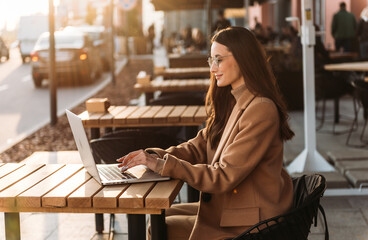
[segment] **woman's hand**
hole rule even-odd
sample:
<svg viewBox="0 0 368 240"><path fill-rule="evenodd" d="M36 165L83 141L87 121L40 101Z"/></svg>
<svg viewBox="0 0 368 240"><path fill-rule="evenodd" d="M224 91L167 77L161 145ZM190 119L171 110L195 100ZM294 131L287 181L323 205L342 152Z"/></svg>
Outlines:
<svg viewBox="0 0 368 240"><path fill-rule="evenodd" d="M134 151L116 160L116 161L122 163L117 166L122 168L121 171L125 171L128 169L138 165L144 165L146 166L153 171L156 171L158 161L157 158L158 156L155 154L150 154L145 151L141 149L141 150Z"/></svg>

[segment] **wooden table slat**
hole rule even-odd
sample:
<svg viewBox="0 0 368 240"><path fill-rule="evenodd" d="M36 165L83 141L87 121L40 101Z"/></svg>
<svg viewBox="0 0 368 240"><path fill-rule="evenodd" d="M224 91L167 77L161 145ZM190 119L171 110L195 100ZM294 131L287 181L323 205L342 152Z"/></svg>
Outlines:
<svg viewBox="0 0 368 240"><path fill-rule="evenodd" d="M91 178L91 177L84 168L83 168L69 178L64 178L67 180L63 182L63 183L59 185L54 189L42 197L42 206L44 207L48 206L59 207L66 207L67 203L66 198L77 189Z"/></svg>
<svg viewBox="0 0 368 240"><path fill-rule="evenodd" d="M161 208L166 209L170 208L170 207L176 196L179 192L183 184L183 182L179 180L173 180L169 181L166 181L158 182L148 195L145 200L145 206L148 208Z"/></svg>
<svg viewBox="0 0 368 240"><path fill-rule="evenodd" d="M105 113L100 112L96 113L98 112L94 113L89 113L89 123L93 125L99 124L100 119Z"/></svg>
<svg viewBox="0 0 368 240"><path fill-rule="evenodd" d="M19 168L23 167L25 165L23 164L11 163L7 163L6 165L1 167L0 170L0 179L12 172Z"/></svg>
<svg viewBox="0 0 368 240"><path fill-rule="evenodd" d="M139 106L128 106L121 112L117 115L115 117L113 120L113 123L116 124L125 124L126 122L126 118L130 115L139 108L137 107Z"/></svg>
<svg viewBox="0 0 368 240"><path fill-rule="evenodd" d="M135 124L140 122L140 120L141 116L147 112L151 107L152 106L143 106L141 107L140 107L135 111L127 117L126 122L129 124Z"/></svg>
<svg viewBox="0 0 368 240"><path fill-rule="evenodd" d="M102 116L100 117L99 121L101 124L107 122L107 123L111 123L113 118L113 115L110 113L114 111L115 106L109 106L109 108L108 108L106 113Z"/></svg>
<svg viewBox="0 0 368 240"><path fill-rule="evenodd" d="M112 123L115 116L116 116L126 108L126 106L114 106L110 106L109 111L105 115L101 117L100 122L100 124L110 124ZM110 109L112 107L114 107L111 110Z"/></svg>
<svg viewBox="0 0 368 240"><path fill-rule="evenodd" d="M29 175L43 166L45 165L43 164L27 165L23 165L22 163L22 167L17 169L14 171L10 173L1 179L0 186L0 192L3 191L9 187L23 179Z"/></svg>
<svg viewBox="0 0 368 240"><path fill-rule="evenodd" d="M120 195L129 187L129 184L124 184L122 185L106 186L99 191L93 198L93 206L97 208L114 208L118 207L118 203Z"/></svg>
<svg viewBox="0 0 368 240"><path fill-rule="evenodd" d="M154 123L164 123L168 121L168 119L167 119L170 113L173 111L174 107L175 106L163 106L160 111L156 114L153 120Z"/></svg>
<svg viewBox="0 0 368 240"><path fill-rule="evenodd" d="M79 152L75 150L71 150L73 151L56 151L52 152L48 151L37 151L33 153L28 157L22 161L22 163L29 164L37 164L41 163L46 164L80 164L82 163Z"/></svg>
<svg viewBox="0 0 368 240"><path fill-rule="evenodd" d="M162 106L152 106L140 117L139 122L143 124L147 124L155 122L154 121L154 119L157 114L162 108Z"/></svg>
<svg viewBox="0 0 368 240"><path fill-rule="evenodd" d="M92 178L89 180L84 184L80 187L67 198L67 203L68 207L83 208L93 207L92 206L92 197L99 191L103 188L94 178Z"/></svg>
<svg viewBox="0 0 368 240"><path fill-rule="evenodd" d="M197 111L199 107L197 106L188 106L182 114L181 117L181 121L184 122L192 122Z"/></svg>
<svg viewBox="0 0 368 240"><path fill-rule="evenodd" d="M44 179L46 178L54 172L58 170L61 166L59 164L39 165L29 165L31 170L33 166L33 171L27 176L6 189L0 193L0 206L7 207L16 207L16 196L24 192L30 188L36 185ZM27 165L24 167L28 167Z"/></svg>
<svg viewBox="0 0 368 240"><path fill-rule="evenodd" d="M169 115L168 118L168 122L172 122L171 123L175 122L179 122L180 120L180 118L183 113L187 107L185 106L175 106L173 110Z"/></svg>
<svg viewBox="0 0 368 240"><path fill-rule="evenodd" d="M65 179L65 178L70 176L83 168L80 164L70 164L61 168L45 179L36 185L21 194L17 198L17 207L41 207L41 198L50 191L62 183Z"/></svg>
<svg viewBox="0 0 368 240"><path fill-rule="evenodd" d="M195 115L194 118L196 122L205 122L207 118L207 116L205 106L200 106L198 109L198 110Z"/></svg>
<svg viewBox="0 0 368 240"><path fill-rule="evenodd" d="M148 182L146 183L139 183L131 184L124 192L119 198L119 208L143 208L144 206L145 198L154 186L156 182Z"/></svg>

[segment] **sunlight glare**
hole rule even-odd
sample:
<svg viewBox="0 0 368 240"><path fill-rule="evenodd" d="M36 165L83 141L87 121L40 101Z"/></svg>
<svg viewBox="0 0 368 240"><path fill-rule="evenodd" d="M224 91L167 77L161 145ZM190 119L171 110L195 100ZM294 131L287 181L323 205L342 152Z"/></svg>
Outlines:
<svg viewBox="0 0 368 240"><path fill-rule="evenodd" d="M48 0L14 0L10 1L4 0L0 0L0 30L6 25L7 29L10 30L14 29L18 23L20 16L33 14L38 13L48 14L48 9L49 7ZM54 0L54 6L57 6L59 0Z"/></svg>

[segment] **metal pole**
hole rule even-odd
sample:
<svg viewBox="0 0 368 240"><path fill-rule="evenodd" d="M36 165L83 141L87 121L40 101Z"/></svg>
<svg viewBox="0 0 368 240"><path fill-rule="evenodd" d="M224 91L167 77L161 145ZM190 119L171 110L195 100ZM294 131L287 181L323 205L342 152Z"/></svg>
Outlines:
<svg viewBox="0 0 368 240"><path fill-rule="evenodd" d="M249 0L244 0L244 7L245 11L244 20L244 27L249 28L250 28L249 23Z"/></svg>
<svg viewBox="0 0 368 240"><path fill-rule="evenodd" d="M53 0L49 0L49 81L50 103L50 122L51 126L52 126L56 125L57 121L57 86L55 68L55 42L54 33L55 29L54 22L54 7Z"/></svg>
<svg viewBox="0 0 368 240"><path fill-rule="evenodd" d="M305 148L287 168L290 173L294 172L315 171L335 171L335 169L320 155L316 148L316 139L315 116L315 89L314 80L315 76L314 71L314 56L315 34L315 29L313 23L313 5L311 0L302 0L302 26L301 28L302 32L301 37L303 49L303 76L304 98L304 118Z"/></svg>
<svg viewBox="0 0 368 240"><path fill-rule="evenodd" d="M212 36L212 13L211 4L211 0L206 0L205 9L206 9L207 17L207 48L208 52L210 52L210 48L211 44L210 43Z"/></svg>
<svg viewBox="0 0 368 240"><path fill-rule="evenodd" d="M111 80L114 85L116 83L115 74L115 63L114 54L115 50L114 45L114 8L114 1L112 0L110 0L110 16L111 14L110 21L110 34L111 52Z"/></svg>

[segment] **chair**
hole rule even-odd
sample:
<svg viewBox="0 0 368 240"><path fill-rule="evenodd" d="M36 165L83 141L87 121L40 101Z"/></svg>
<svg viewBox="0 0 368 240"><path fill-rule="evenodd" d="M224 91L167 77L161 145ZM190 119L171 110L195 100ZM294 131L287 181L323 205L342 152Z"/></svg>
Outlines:
<svg viewBox="0 0 368 240"><path fill-rule="evenodd" d="M320 200L326 188L326 182L324 176L317 174L312 175L305 175L293 179L294 193L294 198L293 207L289 212L260 222L250 228L232 240L307 240L313 220L316 227L317 224L318 208L321 212L325 222L325 240L329 239L328 229L324 210L320 204Z"/></svg>
<svg viewBox="0 0 368 240"><path fill-rule="evenodd" d="M366 82L360 79L359 79L352 81L352 85L354 88L354 100L357 101L358 108L355 114L355 117L352 124L347 138L346 143L347 146L358 147L363 147L367 146L368 142L368 139L364 139L364 135L368 119L368 82ZM354 128L358 126L358 119L359 113L361 108L363 108L363 117L364 121L362 131L360 135L360 140L363 144L358 145L350 143L350 139L353 131L354 131Z"/></svg>
<svg viewBox="0 0 368 240"><path fill-rule="evenodd" d="M134 129L124 129L114 132L105 135L100 138L91 140L90 142L92 150L94 154L96 163L108 163L106 164L116 163L116 159L117 159L127 154L132 151L140 149L144 149L148 147L153 147L166 148L177 145L181 142L174 138L159 131L155 131L151 129L139 128Z"/></svg>
<svg viewBox="0 0 368 240"><path fill-rule="evenodd" d="M316 101L322 101L321 119L319 124L317 127L317 131L321 130L325 122L326 118L326 103L329 99L334 101L335 114L335 118L333 121L333 125L332 134L343 134L348 132L348 130L336 131L335 127L338 122L340 117L339 114L339 99L343 96L352 92L352 88L350 84L346 80L344 76L334 76L333 73L326 71L322 70L320 71L316 71L315 78L315 89ZM318 114L318 107L317 112Z"/></svg>
<svg viewBox="0 0 368 240"><path fill-rule="evenodd" d="M109 164L116 163L116 159L117 159L129 153L129 152L150 147L154 147L167 148L171 146L177 145L180 143L178 140L160 132L151 129L139 128L133 129L124 129L114 132L106 134L100 138L91 140L90 143L95 160L96 163L105 163ZM95 214L96 228L100 234L103 230L103 214ZM110 214L109 234L113 234L114 230L114 221L115 219L114 214Z"/></svg>

